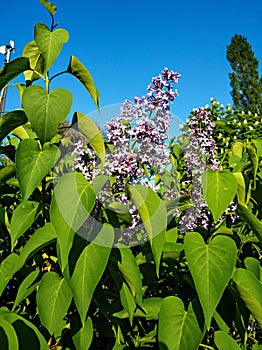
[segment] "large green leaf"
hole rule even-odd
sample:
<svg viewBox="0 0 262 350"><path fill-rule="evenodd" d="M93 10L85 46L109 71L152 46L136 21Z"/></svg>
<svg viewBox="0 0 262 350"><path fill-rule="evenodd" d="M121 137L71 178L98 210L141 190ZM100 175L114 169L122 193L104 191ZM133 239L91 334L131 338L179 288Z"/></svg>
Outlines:
<svg viewBox="0 0 262 350"><path fill-rule="evenodd" d="M102 136L99 129L95 123L89 118L83 114L79 112L76 112L73 117L73 123L77 123L75 125L80 132L86 137L86 143L89 143L91 146L96 152L101 161L101 165L103 165L105 161L105 148Z"/></svg>
<svg viewBox="0 0 262 350"><path fill-rule="evenodd" d="M98 109L99 107L99 95L98 91L95 86L94 83L93 79L90 73L87 69L75 56L71 56L70 62L67 69L67 72L70 73L78 79L83 85L87 90L92 98Z"/></svg>
<svg viewBox="0 0 262 350"><path fill-rule="evenodd" d="M85 350L89 349L90 346L92 341L93 335L93 326L92 321L90 317L88 317L88 318L84 325L73 337L73 341L75 346L77 350Z"/></svg>
<svg viewBox="0 0 262 350"><path fill-rule="evenodd" d="M92 186L85 178L81 173L76 172L72 173L63 174L58 184L56 185L54 194L57 205L62 215L68 226L72 228L76 232L82 225L88 217L92 210L93 209L96 197Z"/></svg>
<svg viewBox="0 0 262 350"><path fill-rule="evenodd" d="M213 216L215 222L220 218L223 213L227 208L236 195L238 186L237 181L232 173L228 172L224 172L208 170L202 175L202 181L204 192L204 196L210 210Z"/></svg>
<svg viewBox="0 0 262 350"><path fill-rule="evenodd" d="M51 140L54 135L56 134L60 123L64 121L70 111L72 103L72 95L68 90L59 88L55 89L49 94L39 85L34 85L27 88L24 92L22 97L22 101L25 112L33 128L36 132L38 136L42 143L44 143Z"/></svg>
<svg viewBox="0 0 262 350"><path fill-rule="evenodd" d="M20 142L16 154L16 161L17 173L18 179L22 194L24 202L25 202L34 190L40 183L43 178L50 170L54 165L60 154L59 148L54 145L45 144L41 150L38 142L32 139L26 139Z"/></svg>
<svg viewBox="0 0 262 350"><path fill-rule="evenodd" d="M244 301L246 305L258 322L262 327L262 285L260 282L251 271L239 268L234 273L233 279L236 284L237 289L241 297Z"/></svg>
<svg viewBox="0 0 262 350"><path fill-rule="evenodd" d="M2 315L7 322L11 323L15 330L18 338L19 344L19 350L37 349L46 350L50 350L50 349L44 337L37 328L34 324L22 317L15 313L7 312Z"/></svg>
<svg viewBox="0 0 262 350"><path fill-rule="evenodd" d="M19 287L14 304L12 310L13 311L19 303L29 296L36 288L40 281L38 282L33 283L37 278L40 272L40 270L34 270L24 279Z"/></svg>
<svg viewBox="0 0 262 350"><path fill-rule="evenodd" d="M49 29L45 24L39 23L35 25L34 32L34 38L36 43L44 58L45 66L44 72L47 72L54 62L60 53L62 48L63 44L67 42L69 38L68 32L63 29L57 29L52 32Z"/></svg>
<svg viewBox="0 0 262 350"><path fill-rule="evenodd" d="M30 63L30 66L32 70L24 72L25 80L28 81L32 81L36 80L40 78L40 75L43 75L44 71L44 60L40 50L39 49L35 41L30 41L24 48L23 52L23 56L28 58ZM37 73L33 72L36 71Z"/></svg>
<svg viewBox="0 0 262 350"><path fill-rule="evenodd" d="M25 57L20 57L11 61L7 64L5 64L3 68L0 71L0 90L2 90L9 81L13 79L26 70L30 70L29 59Z"/></svg>
<svg viewBox="0 0 262 350"><path fill-rule="evenodd" d="M86 315L95 289L103 274L106 267L111 250L108 243L106 247L102 246L103 238L104 234L107 238L107 241L110 242L112 247L114 236L114 232L112 226L104 225L101 231L95 241L94 241L84 248L76 264L70 283L70 287L73 293L73 295L81 320L83 325L85 323ZM101 236L101 240L99 240L99 236Z"/></svg>
<svg viewBox="0 0 262 350"><path fill-rule="evenodd" d="M0 142L14 129L19 126L24 124L27 122L27 118L25 112L21 110L16 110L3 115L0 119Z"/></svg>
<svg viewBox="0 0 262 350"><path fill-rule="evenodd" d="M214 335L214 340L216 345L219 350L241 350L241 349L233 338L229 336L226 332L222 331L216 331Z"/></svg>
<svg viewBox="0 0 262 350"><path fill-rule="evenodd" d="M195 232L190 232L185 236L184 243L185 253L187 262L195 284L196 288L205 317L206 325L209 328L213 314L230 279L236 262L237 254L237 249L234 241L231 237L216 235L209 244L205 244L204 240L200 234Z"/></svg>
<svg viewBox="0 0 262 350"><path fill-rule="evenodd" d="M165 298L162 304L159 316L158 337L159 342L159 346L161 350L197 350L202 339L203 333L198 324L197 318L195 314L191 302L186 312L184 306L182 300L173 296Z"/></svg>
<svg viewBox="0 0 262 350"><path fill-rule="evenodd" d="M164 203L153 190L147 187L140 185L133 186L128 186L128 190L130 194L132 200L136 207L138 211L144 226L148 235L154 257L156 268L156 272L158 275L159 271L160 261L165 241L165 234L167 223L167 215L166 208Z"/></svg>
<svg viewBox="0 0 262 350"><path fill-rule="evenodd" d="M3 343L1 341L1 350L19 350L19 345L17 336L15 331L12 325L8 322L0 315L0 328L2 328L7 338L8 343L8 347L4 347Z"/></svg>
<svg viewBox="0 0 262 350"><path fill-rule="evenodd" d="M123 276L132 292L133 296L134 296L137 303L142 307L142 297L143 293L142 286L142 282L140 272L134 256L132 253L131 249L125 247L120 245L116 245L119 247L120 251L121 258L119 262L118 263L118 267Z"/></svg>
<svg viewBox="0 0 262 350"><path fill-rule="evenodd" d="M38 288L37 295L37 306L41 323L48 330L50 334L55 334L55 336L59 336L66 323L63 319L65 316L70 305L72 298L72 294L70 289L64 277L62 280L59 275L53 272L47 272L43 277Z"/></svg>
<svg viewBox="0 0 262 350"><path fill-rule="evenodd" d="M39 1L46 9L51 15L54 15L57 10L57 7L52 3L46 0L39 0Z"/></svg>
<svg viewBox="0 0 262 350"><path fill-rule="evenodd" d="M11 220L10 227L11 244L11 248L13 249L18 238L31 226L35 219L39 205L39 202L27 201L26 202L19 204L13 213Z"/></svg>
<svg viewBox="0 0 262 350"><path fill-rule="evenodd" d="M16 267L19 260L19 256L17 254L13 253L12 253L6 257L2 262L0 266L0 297L2 293L10 280L15 272L17 272Z"/></svg>
<svg viewBox="0 0 262 350"><path fill-rule="evenodd" d="M51 221L56 231L57 235L57 244L58 256L59 264L64 276L68 279L69 277L68 263L68 259L69 253L73 243L75 233L65 220L58 207L54 196L53 196L51 205L50 209L50 213Z"/></svg>
<svg viewBox="0 0 262 350"><path fill-rule="evenodd" d="M255 235L256 235L260 242L261 244L262 240L262 222L248 209L244 206L240 204L238 204L237 210L237 214L239 215L242 220L244 220L253 231Z"/></svg>

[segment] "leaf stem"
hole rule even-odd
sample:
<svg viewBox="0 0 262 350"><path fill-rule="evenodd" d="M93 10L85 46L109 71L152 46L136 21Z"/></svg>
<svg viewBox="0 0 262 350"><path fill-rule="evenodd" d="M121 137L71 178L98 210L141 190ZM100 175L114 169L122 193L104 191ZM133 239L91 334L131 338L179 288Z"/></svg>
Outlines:
<svg viewBox="0 0 262 350"><path fill-rule="evenodd" d="M54 75L49 79L49 83L55 78L58 76L63 75L61 74L69 73L67 71L63 71L61 72L60 72Z"/></svg>

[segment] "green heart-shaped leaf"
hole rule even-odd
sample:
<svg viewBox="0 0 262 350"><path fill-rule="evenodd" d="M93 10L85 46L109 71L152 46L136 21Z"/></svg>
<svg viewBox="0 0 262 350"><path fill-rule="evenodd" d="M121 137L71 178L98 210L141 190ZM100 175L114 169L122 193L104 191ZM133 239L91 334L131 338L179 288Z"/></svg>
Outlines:
<svg viewBox="0 0 262 350"><path fill-rule="evenodd" d="M241 350L241 349L233 338L229 336L226 332L222 331L216 331L214 337L215 343L218 349L221 350Z"/></svg>
<svg viewBox="0 0 262 350"><path fill-rule="evenodd" d="M54 145L44 144L42 151L39 147L38 142L32 139L26 139L21 141L18 147L16 154L16 166L18 179L22 194L23 200L25 202L44 177L54 165L60 154L59 149Z"/></svg>
<svg viewBox="0 0 262 350"><path fill-rule="evenodd" d="M252 272L241 268L238 268L235 272L233 278L239 293L241 297L244 301L246 305L258 322L262 327L262 285Z"/></svg>
<svg viewBox="0 0 262 350"><path fill-rule="evenodd" d="M190 350L197 349L203 336L203 333L200 328L198 324L197 318L195 314L191 302L186 312L183 303L181 299L173 296L165 298L162 304L159 316L159 323L158 332L159 346L161 350Z"/></svg>
<svg viewBox="0 0 262 350"><path fill-rule="evenodd" d="M204 173L202 177L202 181L204 192L205 199L212 214L215 222L219 219L225 210L226 210L236 194L238 186L237 181L232 173L228 172L224 172L208 170Z"/></svg>
<svg viewBox="0 0 262 350"><path fill-rule="evenodd" d="M237 254L237 249L234 241L230 237L217 235L209 244L206 245L201 235L195 232L190 232L185 236L184 243L185 253L189 268L192 275L204 314L207 327L209 328L213 314L230 279L236 262Z"/></svg>
<svg viewBox="0 0 262 350"><path fill-rule="evenodd" d="M38 136L42 143L44 143L51 140L58 130L59 124L65 120L71 108L72 102L72 97L71 93L67 90L58 88L54 90L49 94L39 85L34 85L26 89L23 94L22 101L25 112L33 128L36 132Z"/></svg>
<svg viewBox="0 0 262 350"><path fill-rule="evenodd" d="M24 72L25 80L33 81L38 79L41 78L39 74L43 75L44 71L44 59L39 48L36 44L35 41L30 41L24 48L23 52L23 56L29 58L30 66L32 70L29 70ZM36 71L37 73L33 72Z"/></svg>
<svg viewBox="0 0 262 350"><path fill-rule="evenodd" d="M43 56L45 62L45 66L44 73L46 73L53 64L58 55L60 54L63 44L67 42L69 37L68 32L63 29L56 29L55 31L51 32L45 24L39 23L35 25L34 32L34 38L37 45Z"/></svg>

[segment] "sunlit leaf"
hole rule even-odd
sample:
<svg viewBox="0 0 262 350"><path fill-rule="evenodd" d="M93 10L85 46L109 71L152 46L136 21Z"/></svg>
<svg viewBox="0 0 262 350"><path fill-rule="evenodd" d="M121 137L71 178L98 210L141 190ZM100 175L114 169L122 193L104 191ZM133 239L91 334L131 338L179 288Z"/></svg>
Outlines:
<svg viewBox="0 0 262 350"><path fill-rule="evenodd" d="M40 272L40 270L37 270L33 271L24 279L19 287L14 304L12 310L13 311L19 303L29 296L36 288L40 281L35 283L34 282L37 278Z"/></svg>
<svg viewBox="0 0 262 350"><path fill-rule="evenodd" d="M233 338L229 336L226 332L222 331L216 331L214 335L214 340L216 345L219 350L239 350L241 349Z"/></svg>
<svg viewBox="0 0 262 350"><path fill-rule="evenodd" d="M38 202L28 201L24 203L19 204L13 213L11 220L10 226L11 244L12 249L13 249L18 238L31 226L34 221L35 220L39 204Z"/></svg>
<svg viewBox="0 0 262 350"><path fill-rule="evenodd" d="M56 6L52 3L46 0L39 0L39 1L47 10L51 15L54 15L57 10Z"/></svg>
<svg viewBox="0 0 262 350"><path fill-rule="evenodd" d="M237 182L233 174L229 172L224 172L208 170L202 175L202 181L204 192L204 196L210 210L213 216L215 222L220 218L223 213L228 207L231 202L234 198L237 192L237 186L238 188Z"/></svg>
<svg viewBox="0 0 262 350"><path fill-rule="evenodd" d="M24 72L25 80L32 81L39 79L44 73L44 60L40 50L35 42L36 41L30 41L24 48L23 52L23 56L28 58L30 63L30 66L32 70Z"/></svg>
<svg viewBox="0 0 262 350"><path fill-rule="evenodd" d="M86 140L85 139L86 144L89 143L94 150L101 161L101 165L103 165L105 161L105 148L101 132L100 131L96 124L89 118L83 114L79 112L76 112L73 117L74 128L75 127L85 136Z"/></svg>
<svg viewBox="0 0 262 350"><path fill-rule="evenodd" d="M34 38L37 45L43 56L44 60L45 70L44 68L44 73L48 71L60 53L62 48L63 44L67 42L69 38L68 32L63 29L57 29L51 32L46 25L42 23L35 24L34 33Z"/></svg>
<svg viewBox="0 0 262 350"><path fill-rule="evenodd" d="M78 350L84 350L89 349L90 346L93 338L93 328L92 321L90 317L88 317L87 320L82 328L73 336L73 340L74 344Z"/></svg>
<svg viewBox="0 0 262 350"><path fill-rule="evenodd" d="M16 163L17 173L18 179L22 194L24 202L25 202L34 190L40 183L43 178L50 170L54 165L60 154L59 148L54 145L45 144L41 150L38 143L38 142L32 139L26 139L20 142L16 154Z"/></svg>
<svg viewBox="0 0 262 350"><path fill-rule="evenodd" d="M83 85L87 90L92 98L98 109L99 107L99 95L98 91L95 86L94 83L93 79L90 73L87 69L75 56L71 56L70 62L67 69L68 73L70 73L78 79Z"/></svg>
<svg viewBox="0 0 262 350"><path fill-rule="evenodd" d="M200 343L203 336L203 333L200 328L195 314L191 302L186 312L182 300L173 296L165 298L162 304L159 316L158 336L159 346L160 350L190 350L197 349Z"/></svg>
<svg viewBox="0 0 262 350"><path fill-rule="evenodd" d="M51 334L55 334L57 336L61 335L61 332L65 324L64 318L70 305L72 298L72 294L70 289L64 277L62 280L59 275L53 272L47 272L43 277L38 288L37 295L37 306L41 323Z"/></svg>
<svg viewBox="0 0 262 350"><path fill-rule="evenodd" d="M38 136L42 143L44 143L51 140L53 136L57 133L60 122L61 123L65 120L67 116L70 111L72 103L72 95L68 90L59 88L55 89L48 94L40 85L34 85L29 87L24 91L22 99L23 106L26 114L33 128L36 132Z"/></svg>

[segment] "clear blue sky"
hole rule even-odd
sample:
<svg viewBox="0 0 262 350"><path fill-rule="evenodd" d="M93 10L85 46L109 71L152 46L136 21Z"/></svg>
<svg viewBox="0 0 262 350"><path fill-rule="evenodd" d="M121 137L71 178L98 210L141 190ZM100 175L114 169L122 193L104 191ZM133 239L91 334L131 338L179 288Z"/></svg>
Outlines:
<svg viewBox="0 0 262 350"><path fill-rule="evenodd" d="M224 104L231 103L230 88L228 74L230 67L226 57L226 47L235 33L246 36L260 62L260 73L262 62L262 0L227 0L214 1L210 0L186 1L178 0L152 1L79 1L55 0L58 10L55 16L60 28L68 29L70 37L54 67L53 73L66 69L70 55L75 55L84 63L91 72L101 95L101 107L122 102L126 99L132 99L136 95L143 95L151 77L158 74L165 66L180 73L182 77L177 85L179 94L171 111L184 121L192 108L206 105L212 96ZM2 3L0 45L8 43L10 39L14 40L17 48L13 58L21 55L24 45L33 39L33 26L40 21L50 26L50 16L41 4L36 0L26 0L24 1L7 1ZM74 100L72 111L80 111L88 115L94 108L90 97L75 79L69 76L58 78L51 88L60 87L67 88L73 92ZM15 97L16 89L10 88L8 108L20 107Z"/></svg>

